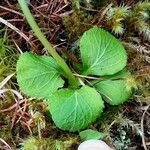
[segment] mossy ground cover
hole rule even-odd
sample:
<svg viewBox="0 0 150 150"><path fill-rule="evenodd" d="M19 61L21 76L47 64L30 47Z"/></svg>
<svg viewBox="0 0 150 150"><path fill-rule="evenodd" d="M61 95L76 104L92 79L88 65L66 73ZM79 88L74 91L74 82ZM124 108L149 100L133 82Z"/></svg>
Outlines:
<svg viewBox="0 0 150 150"><path fill-rule="evenodd" d="M80 2L77 0L72 1L66 0L53 0L49 1L43 0L39 1L37 0L33 1L29 1L29 6L34 16L42 31L58 52L64 59L69 60L67 63L77 66L81 63L79 56L78 40L85 31L95 26L101 27L113 34L123 43L128 54L128 61L127 68L131 71L133 78L128 81L133 85L135 89L133 95L128 102L120 106L113 106L107 105L105 109L107 113L105 113L92 125L89 128L100 132L107 133L104 139L111 146L118 150L126 150L130 149L141 150L146 148L144 147L150 148L150 107L149 109L150 101L150 41L148 37L150 18L149 2L135 1L124 0L124 1L115 0L91 1L91 3L85 0ZM24 98L20 100L20 96L10 91L0 94L0 149L7 149L10 147L13 149L22 149L24 144L24 149L34 148L36 147L29 147L35 145L40 149L46 147L50 149L69 150L76 150L78 145L81 141L78 132L72 133L59 130L49 118L49 114L47 111L47 103L44 101L37 101L20 93L15 74L5 85L2 89L12 89L19 93ZM15 72L16 63L20 54L27 51L31 51L39 55L43 55L48 53L34 35L32 31L24 18L17 1L11 0L9 1L5 0L0 3L0 82L2 81L11 74ZM141 31L138 25L134 22L137 22L143 27ZM116 32L119 28L121 32ZM8 25L7 21L12 25ZM144 19L141 14L145 17Z"/></svg>

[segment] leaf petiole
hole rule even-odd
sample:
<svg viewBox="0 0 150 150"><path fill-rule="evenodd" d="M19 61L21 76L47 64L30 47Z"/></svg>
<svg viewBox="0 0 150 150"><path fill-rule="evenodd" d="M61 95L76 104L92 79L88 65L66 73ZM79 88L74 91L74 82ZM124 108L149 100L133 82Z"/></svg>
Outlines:
<svg viewBox="0 0 150 150"><path fill-rule="evenodd" d="M35 34L40 41L43 45L53 57L57 62L61 68L62 68L66 75L69 81L69 84L74 87L78 86L78 81L74 76L67 64L65 62L59 55L49 42L45 37L41 31L39 27L35 21L28 7L26 2L24 1L26 0L18 0L18 1L23 12L30 26L35 33Z"/></svg>

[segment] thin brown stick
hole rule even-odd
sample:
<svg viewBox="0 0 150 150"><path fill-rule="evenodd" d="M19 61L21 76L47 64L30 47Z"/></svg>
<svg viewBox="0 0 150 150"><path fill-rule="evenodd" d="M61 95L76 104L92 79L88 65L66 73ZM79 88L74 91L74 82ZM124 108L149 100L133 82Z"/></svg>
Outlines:
<svg viewBox="0 0 150 150"><path fill-rule="evenodd" d="M1 8L10 12L17 14L21 16L25 16L21 13L16 11L3 6L0 6L0 8Z"/></svg>
<svg viewBox="0 0 150 150"><path fill-rule="evenodd" d="M98 10L94 9L81 6L80 7L80 8L85 10L95 12L100 12Z"/></svg>
<svg viewBox="0 0 150 150"><path fill-rule="evenodd" d="M16 100L18 99L14 98L16 102L17 105L16 106L15 111L13 115L12 120L11 129L14 127L17 116L17 109L18 111L20 104L18 103L20 102Z"/></svg>
<svg viewBox="0 0 150 150"><path fill-rule="evenodd" d="M18 104L16 102L15 104L8 108L1 110L0 111L1 112L5 112L10 111L16 107L17 107ZM19 104L21 104L26 100L21 100L20 99Z"/></svg>
<svg viewBox="0 0 150 150"><path fill-rule="evenodd" d="M65 5L54 12L56 14L60 12L62 10L68 6L68 4Z"/></svg>
<svg viewBox="0 0 150 150"><path fill-rule="evenodd" d="M20 110L21 114L21 115L16 122L17 124L19 122L24 115L27 107L27 101L26 99L23 107L19 107L21 108L17 111L17 114ZM22 109L23 109L23 110L22 111Z"/></svg>

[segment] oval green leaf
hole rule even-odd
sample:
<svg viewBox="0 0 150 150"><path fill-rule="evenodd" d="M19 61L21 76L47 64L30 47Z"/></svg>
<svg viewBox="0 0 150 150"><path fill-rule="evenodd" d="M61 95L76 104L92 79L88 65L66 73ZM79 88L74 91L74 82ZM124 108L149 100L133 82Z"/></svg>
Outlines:
<svg viewBox="0 0 150 150"><path fill-rule="evenodd" d="M105 99L105 101L112 105L118 105L123 103L128 100L128 99L131 95L132 94L132 90L128 88L127 89L126 81L124 80L105 80L107 81L102 81L97 83L94 85L98 91L102 94L104 99Z"/></svg>
<svg viewBox="0 0 150 150"><path fill-rule="evenodd" d="M124 68L124 69L120 71L115 74L101 77L106 80L106 79L111 80L122 79L126 79L130 77L131 77L131 73L127 70Z"/></svg>
<svg viewBox="0 0 150 150"><path fill-rule="evenodd" d="M108 134L106 133L100 132L90 129L86 129L88 130L81 131L79 134L82 141L83 141L94 139L98 139L96 140L101 139L102 139Z"/></svg>
<svg viewBox="0 0 150 150"><path fill-rule="evenodd" d="M52 57L44 56L39 56L35 54L28 52L26 52L21 55L17 63L17 80L20 88L22 92L28 96L33 97L40 99L45 99L49 98L49 96L59 88L63 86L64 82L61 78L60 75L60 69L56 62Z"/></svg>
<svg viewBox="0 0 150 150"><path fill-rule="evenodd" d="M83 65L83 74L88 75L111 75L116 73L121 70L126 66L127 60L127 55L125 50L123 46L119 40L118 40L112 35L106 31L100 28L96 27L93 28L85 32L81 38L80 43L80 47L81 57Z"/></svg>
<svg viewBox="0 0 150 150"><path fill-rule="evenodd" d="M103 102L100 95L96 90L92 88L87 86L83 86L82 88L78 89L62 89L56 92L50 97L49 102L49 109L51 113L52 117L53 120L57 127L58 127L61 129L74 132L85 128L94 122L101 114L103 110L104 106Z"/></svg>

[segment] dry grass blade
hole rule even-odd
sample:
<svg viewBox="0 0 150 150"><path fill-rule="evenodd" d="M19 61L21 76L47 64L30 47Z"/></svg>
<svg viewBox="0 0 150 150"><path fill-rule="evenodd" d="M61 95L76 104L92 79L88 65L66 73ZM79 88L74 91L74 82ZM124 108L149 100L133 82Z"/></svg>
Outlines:
<svg viewBox="0 0 150 150"><path fill-rule="evenodd" d="M4 86L11 78L14 74L15 73L11 74L4 79L0 84L0 98L2 94L8 91L10 91L14 94L20 99L23 99L23 96L17 91L13 89L8 89L4 88Z"/></svg>
<svg viewBox="0 0 150 150"><path fill-rule="evenodd" d="M7 83L14 74L15 73L11 74L4 79L0 84L0 89Z"/></svg>
<svg viewBox="0 0 150 150"><path fill-rule="evenodd" d="M35 48L36 47L34 43L30 41L30 38L26 36L23 32L13 25L6 20L0 17L0 22L4 24L13 30L17 33L24 39L32 46Z"/></svg>
<svg viewBox="0 0 150 150"><path fill-rule="evenodd" d="M8 145L6 141L1 138L0 137L0 141L6 145L9 149L10 150L12 150L12 148Z"/></svg>
<svg viewBox="0 0 150 150"><path fill-rule="evenodd" d="M17 28L10 23L6 20L0 17L0 22L4 24L16 32L28 42L29 42L29 38L22 32Z"/></svg>

